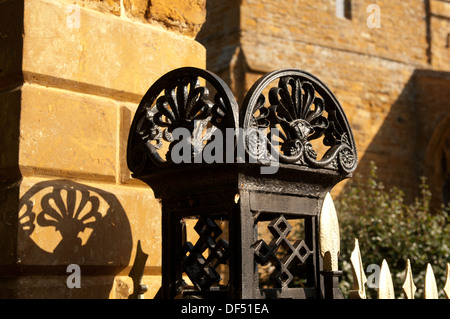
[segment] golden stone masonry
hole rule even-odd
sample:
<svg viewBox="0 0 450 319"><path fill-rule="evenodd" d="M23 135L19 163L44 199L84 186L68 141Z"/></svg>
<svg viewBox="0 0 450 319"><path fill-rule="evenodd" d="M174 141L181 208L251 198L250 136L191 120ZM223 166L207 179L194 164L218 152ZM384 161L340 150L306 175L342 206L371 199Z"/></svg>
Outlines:
<svg viewBox="0 0 450 319"><path fill-rule="evenodd" d="M131 177L126 165L126 147L129 128L138 103L151 84L166 72L183 66L206 67L206 49L194 39L205 20L205 1L153 1L150 7L148 1L74 1L29 0L25 1L0 1L0 9L3 17L0 23L0 127L1 142L0 169L0 298L127 298L132 292L132 280L128 277L134 258L137 242L141 241L142 249L151 256L148 260L143 281L149 287L146 298L153 297L159 288L161 231L160 226L160 207L151 190ZM81 288L68 289L66 267L72 263L81 265Z"/></svg>
<svg viewBox="0 0 450 319"><path fill-rule="evenodd" d="M128 276L134 261L138 240L148 256L142 282L149 287L144 298L153 298L161 285L161 213L160 204L149 187L132 178L126 163L126 151L129 128L138 104L149 87L162 75L178 67L193 66L214 72L227 82L240 103L252 84L263 74L281 68L300 68L321 78L340 101L352 127L360 159L358 172L367 173L370 161L376 161L380 177L387 186L398 186L414 197L419 176L426 176L438 203L450 200L450 2L440 0L413 0L397 1L277 0L0 0L0 204L0 298L127 298L133 291L133 282ZM68 288L69 264L79 264L81 273L81 288ZM369 23L370 5L379 7L379 25ZM346 185L340 184L333 196Z"/></svg>

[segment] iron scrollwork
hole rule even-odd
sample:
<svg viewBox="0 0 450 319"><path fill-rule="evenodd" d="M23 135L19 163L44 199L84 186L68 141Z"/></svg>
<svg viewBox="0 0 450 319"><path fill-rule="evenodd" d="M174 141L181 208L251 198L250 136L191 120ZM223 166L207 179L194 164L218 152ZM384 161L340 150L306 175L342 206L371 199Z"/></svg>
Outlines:
<svg viewBox="0 0 450 319"><path fill-rule="evenodd" d="M345 175L353 172L357 163L357 155L351 130L341 106L330 90L319 80L311 74L295 69L281 69L267 74L258 80L250 90L245 99L241 111L240 120L244 131L253 129L267 132L267 136L260 148L277 157L281 163L295 164L317 168L324 168L342 171ZM322 158L318 160L318 156L311 143L311 142L323 137L323 144L328 148ZM280 141L280 147L275 146L271 141L271 135L276 128ZM272 87L275 80L279 83ZM252 142L245 139L244 143ZM268 94L262 93L268 90Z"/></svg>
<svg viewBox="0 0 450 319"><path fill-rule="evenodd" d="M169 153L177 142L172 134L176 128L185 128L191 136L192 152L192 157L201 155L202 149L214 130L218 129L224 132L226 127L236 128L237 124L237 104L231 91L223 81L211 72L191 67L186 67L169 72L153 84L143 98L136 112L131 128L128 143L128 167L136 174L145 173L149 168L166 167L174 163ZM160 154L163 148L163 141L169 142L166 156ZM215 91L212 98L210 90ZM209 133L205 133L209 129Z"/></svg>
<svg viewBox="0 0 450 319"><path fill-rule="evenodd" d="M276 158L280 163L293 164L315 168L331 169L347 175L353 172L357 165L357 154L352 132L341 106L331 91L316 77L306 72L296 69L282 69L266 74L254 84L244 99L239 114L237 103L230 89L219 77L208 71L189 67L174 70L166 74L153 84L143 98L137 110L132 123L128 143L127 160L130 170L136 175L144 174L155 168L167 167L174 164L171 155L171 150L179 141L172 135L175 129L180 128L189 134L192 147L191 158L201 157L203 149L209 142L214 131L219 130L226 136L225 129L241 127L244 132L256 131L267 133L267 137L255 147L255 141L251 139L252 134L243 134L245 148L250 157L255 156L248 150L258 149L268 153L265 157ZM313 143L320 140L327 149L320 159ZM271 137L275 130L279 137L280 147L271 143ZM237 146L237 139L233 143Z"/></svg>

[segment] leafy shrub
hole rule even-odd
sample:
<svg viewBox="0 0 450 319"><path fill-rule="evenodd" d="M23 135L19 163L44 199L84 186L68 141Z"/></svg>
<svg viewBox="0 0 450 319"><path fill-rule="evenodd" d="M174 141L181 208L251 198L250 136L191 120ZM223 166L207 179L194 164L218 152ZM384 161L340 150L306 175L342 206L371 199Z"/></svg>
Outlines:
<svg viewBox="0 0 450 319"><path fill-rule="evenodd" d="M424 292L424 282L427 263L430 263L433 269L441 299L442 297L446 271L446 263L450 262L450 222L449 217L450 207L442 208L437 211L430 211L431 194L424 177L419 185L420 195L411 203L405 203L403 192L397 188L386 190L383 184L377 177L377 166L371 162L370 176L364 178L358 175L348 182L345 189L336 200L335 204L339 218L341 240L340 269L344 271L340 284L344 296L348 296L353 281L350 260L351 253L354 248L354 238L358 238L363 266L367 269L367 265L374 264L381 266L382 260L386 259L390 269L393 281L396 298L405 298L401 287L405 277L406 259L410 259L414 282L417 288L416 298L423 298ZM366 287L368 298L376 298L377 291Z"/></svg>

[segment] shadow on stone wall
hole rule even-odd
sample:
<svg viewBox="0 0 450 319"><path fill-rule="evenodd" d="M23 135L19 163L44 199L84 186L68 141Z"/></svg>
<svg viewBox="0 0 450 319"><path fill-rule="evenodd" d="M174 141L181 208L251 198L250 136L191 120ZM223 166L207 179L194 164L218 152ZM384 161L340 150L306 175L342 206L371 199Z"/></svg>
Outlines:
<svg viewBox="0 0 450 319"><path fill-rule="evenodd" d="M17 223L18 231L16 266L11 270L15 273L14 296L21 298L108 298L113 286L114 276L129 264L132 247L132 238L130 224L121 204L115 195L97 188L66 180L54 180L36 183L19 199L19 211ZM67 288L66 281L68 275L67 266L71 264L78 264L81 270L81 288ZM35 275L39 276L35 281L26 283L26 277Z"/></svg>
<svg viewBox="0 0 450 319"><path fill-rule="evenodd" d="M395 186L404 191L406 200L411 201L419 194L420 177L426 177L428 185L433 194L433 206L439 206L442 201L443 187L446 176L450 179L450 158L446 158L444 140L450 140L450 126L445 123L450 123L450 72L444 72L428 70L415 70L399 96L392 106L383 123L360 159L355 174L368 175L372 160L376 165L379 180L383 182L387 189ZM439 167L445 164L449 167Z"/></svg>

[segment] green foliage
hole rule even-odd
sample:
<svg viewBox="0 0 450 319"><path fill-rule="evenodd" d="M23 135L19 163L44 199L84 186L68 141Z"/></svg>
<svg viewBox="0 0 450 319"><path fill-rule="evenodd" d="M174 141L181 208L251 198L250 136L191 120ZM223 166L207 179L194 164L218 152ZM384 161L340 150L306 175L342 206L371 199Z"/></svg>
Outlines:
<svg viewBox="0 0 450 319"><path fill-rule="evenodd" d="M420 196L411 203L404 203L404 193L397 188L386 190L382 182L377 178L377 166L371 162L371 175L364 179L359 175L347 184L346 188L335 202L339 218L341 239L340 269L344 271L341 281L341 289L346 297L353 283L350 260L351 253L354 248L354 238L358 238L363 266L367 269L367 265L376 264L381 267L382 260L386 259L390 269L393 281L396 298L405 298L401 288L405 275L406 260L410 258L414 282L417 287L416 298L423 298L424 290L424 282L427 263L430 263L434 271L439 292L442 299L446 268L446 263L450 263L450 207L442 208L437 211L430 211L431 193L423 177L419 186ZM366 288L368 298L376 298L376 289L370 289Z"/></svg>

